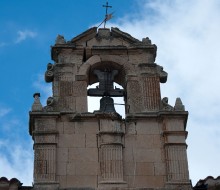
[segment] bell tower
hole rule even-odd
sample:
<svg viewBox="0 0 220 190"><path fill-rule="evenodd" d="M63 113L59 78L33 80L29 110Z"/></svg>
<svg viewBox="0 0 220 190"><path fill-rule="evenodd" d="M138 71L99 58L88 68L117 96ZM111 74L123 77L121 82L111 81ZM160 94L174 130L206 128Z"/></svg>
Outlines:
<svg viewBox="0 0 220 190"><path fill-rule="evenodd" d="M174 106L168 105L168 98L161 98L160 83L165 83L167 79L167 74L162 67L155 63L157 47L153 44L149 38L145 38L141 41L122 31L117 28L98 28L94 27L86 31L69 41L65 40L63 36L58 35L55 45L51 49L51 56L54 63L48 63L44 81L52 83L53 96L48 98L46 107L41 105L39 92L34 94L34 101L30 115L30 121L29 130L34 142L34 189L49 189L53 190L64 189L124 189L148 189L167 190L178 189L191 190L191 184L189 177L187 155L186 151L187 147L185 140L187 136L186 126L188 114L183 105L180 98L177 98ZM100 103L100 109L92 113L88 112L87 103L87 96L96 96L101 97ZM114 106L114 97L124 97L125 105L125 120L116 112ZM117 88L113 86L114 81L123 87L123 89ZM98 81L97 88L87 88Z"/></svg>

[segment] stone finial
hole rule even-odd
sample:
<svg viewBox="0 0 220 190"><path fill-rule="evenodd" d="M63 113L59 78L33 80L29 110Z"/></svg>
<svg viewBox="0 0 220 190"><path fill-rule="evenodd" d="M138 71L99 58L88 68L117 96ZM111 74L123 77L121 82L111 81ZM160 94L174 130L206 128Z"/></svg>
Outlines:
<svg viewBox="0 0 220 190"><path fill-rule="evenodd" d="M174 108L175 111L185 111L185 107L182 103L181 99L179 97L177 98L176 99L176 100Z"/></svg>
<svg viewBox="0 0 220 190"><path fill-rule="evenodd" d="M144 44L151 45L151 40L147 37L145 38L143 38L142 41Z"/></svg>
<svg viewBox="0 0 220 190"><path fill-rule="evenodd" d="M164 97L161 101L161 109L165 111L173 111L173 107L172 106L168 104L168 97Z"/></svg>
<svg viewBox="0 0 220 190"><path fill-rule="evenodd" d="M63 37L65 36L59 35L58 35L55 42L56 46L58 44L65 44L66 42L65 38Z"/></svg>
<svg viewBox="0 0 220 190"><path fill-rule="evenodd" d="M40 93L36 93L32 96L34 97L34 102L32 106L32 111L42 111L42 105L40 101Z"/></svg>
<svg viewBox="0 0 220 190"><path fill-rule="evenodd" d="M101 40L102 39L109 39L111 36L110 29L106 28L100 28L98 31L97 39Z"/></svg>

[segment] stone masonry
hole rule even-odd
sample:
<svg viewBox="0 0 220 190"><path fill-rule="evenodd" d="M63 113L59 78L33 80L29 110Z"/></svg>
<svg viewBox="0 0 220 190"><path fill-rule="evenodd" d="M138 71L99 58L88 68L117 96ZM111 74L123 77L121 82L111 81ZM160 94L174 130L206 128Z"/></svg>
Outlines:
<svg viewBox="0 0 220 190"><path fill-rule="evenodd" d="M167 79L167 74L162 67L155 63L157 47L147 37L140 41L116 28L107 29L94 27L77 36L70 41L66 41L63 36L58 36L55 44L51 50L51 56L54 63L48 63L44 81L52 83L53 96L48 98L46 107L41 105L39 93L34 94L34 101L30 115L30 121L29 130L34 142L34 184L33 189L47 189L51 190L66 189L123 189L170 190L174 189L188 190L192 189L189 177L187 155L186 151L187 147L185 140L187 136L186 126L188 114L179 97L174 106L168 105L168 98L161 98L160 89L160 83L165 83ZM116 112L95 111L89 114L87 106L87 87L99 81L95 74L96 70L103 71L118 71L113 80L123 87L123 93L125 104L125 120Z"/></svg>

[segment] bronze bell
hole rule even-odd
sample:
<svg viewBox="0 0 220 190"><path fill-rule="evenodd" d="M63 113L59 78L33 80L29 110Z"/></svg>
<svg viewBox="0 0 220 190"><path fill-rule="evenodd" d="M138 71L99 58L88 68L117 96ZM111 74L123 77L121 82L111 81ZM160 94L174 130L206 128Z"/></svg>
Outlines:
<svg viewBox="0 0 220 190"><path fill-rule="evenodd" d="M100 100L100 111L103 112L109 113L113 112L117 112L116 111L114 107L114 102L113 98L109 97L102 97Z"/></svg>

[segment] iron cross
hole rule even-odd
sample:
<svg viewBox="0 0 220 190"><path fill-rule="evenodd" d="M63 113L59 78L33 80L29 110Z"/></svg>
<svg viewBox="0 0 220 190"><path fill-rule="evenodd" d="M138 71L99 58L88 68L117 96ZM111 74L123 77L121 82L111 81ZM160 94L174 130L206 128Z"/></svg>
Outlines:
<svg viewBox="0 0 220 190"><path fill-rule="evenodd" d="M102 6L106 8L106 13L104 23L104 29L105 27L108 15L108 8L112 8L113 7L108 5L108 1L105 3L107 4Z"/></svg>

